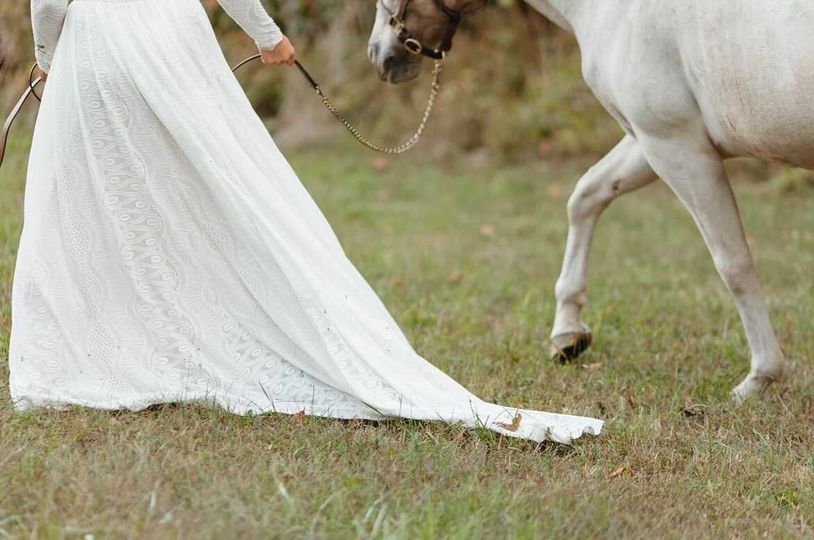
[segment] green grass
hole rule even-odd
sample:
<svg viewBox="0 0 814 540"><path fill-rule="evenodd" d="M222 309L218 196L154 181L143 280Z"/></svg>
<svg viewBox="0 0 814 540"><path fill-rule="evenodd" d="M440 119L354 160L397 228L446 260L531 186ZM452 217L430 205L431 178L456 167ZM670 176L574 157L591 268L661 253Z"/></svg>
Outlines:
<svg viewBox="0 0 814 540"><path fill-rule="evenodd" d="M601 416L608 421L605 435L569 447L531 444L449 426L401 421L381 424L277 416L241 417L193 406L169 406L139 413L111 413L87 410L19 415L12 413L7 387L7 364L0 365L0 537L65 537L358 538L709 537L814 535L814 368L814 289L814 190L738 181L738 194L779 334L790 361L788 382L739 408L731 405L727 393L748 371L748 351L736 313L689 218L665 188L657 186L619 201L605 214L596 238L586 319L595 332L596 345L576 366L560 367L547 360L546 339L554 311L553 291L566 233L565 198L586 163L526 165L508 169L472 169L463 164L427 165L408 157L392 161L381 171L356 147L291 153L292 162L337 230L348 253L384 299L420 352L485 399L552 411ZM5 355L10 316L9 293L19 227L26 144L19 138L0 177L0 313Z"/></svg>

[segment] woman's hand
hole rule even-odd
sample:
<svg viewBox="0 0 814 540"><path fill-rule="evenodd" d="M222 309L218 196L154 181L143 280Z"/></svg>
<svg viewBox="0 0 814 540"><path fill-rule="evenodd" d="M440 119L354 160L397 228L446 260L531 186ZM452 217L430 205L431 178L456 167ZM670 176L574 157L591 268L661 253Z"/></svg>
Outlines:
<svg viewBox="0 0 814 540"><path fill-rule="evenodd" d="M42 82L44 83L46 82L48 77L48 73L45 72L38 68L39 74Z"/></svg>
<svg viewBox="0 0 814 540"><path fill-rule="evenodd" d="M282 40L271 50L260 50L262 62L268 65L293 65L296 58L295 54L295 50L289 39L284 36Z"/></svg>

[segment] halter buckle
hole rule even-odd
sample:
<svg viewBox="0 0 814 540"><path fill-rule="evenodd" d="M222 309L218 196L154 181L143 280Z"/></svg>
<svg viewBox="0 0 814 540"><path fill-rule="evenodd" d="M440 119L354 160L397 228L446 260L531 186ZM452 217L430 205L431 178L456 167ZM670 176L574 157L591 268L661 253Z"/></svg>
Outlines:
<svg viewBox="0 0 814 540"><path fill-rule="evenodd" d="M405 27L405 23L401 20L394 16L390 18L389 24L394 30L397 35L403 34Z"/></svg>

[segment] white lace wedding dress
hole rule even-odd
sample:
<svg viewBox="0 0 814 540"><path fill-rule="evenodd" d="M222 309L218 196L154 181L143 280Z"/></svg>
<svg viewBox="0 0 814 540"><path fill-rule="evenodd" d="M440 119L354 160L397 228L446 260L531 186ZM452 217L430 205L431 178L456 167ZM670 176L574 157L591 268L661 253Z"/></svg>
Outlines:
<svg viewBox="0 0 814 540"><path fill-rule="evenodd" d="M75 404L106 409L139 409L161 402L206 402L240 414L274 412L382 420L395 417L444 421L488 428L509 436L567 443L584 434L599 434L603 423L595 419L515 409L483 402L417 354L369 285L347 259L333 231L268 134L227 65L199 0L74 0L32 0L32 10L38 61L50 73L34 136L25 196L24 223L13 287L10 357L12 398L18 411ZM262 48L274 48L282 34L257 0L220 0L225 8Z"/></svg>

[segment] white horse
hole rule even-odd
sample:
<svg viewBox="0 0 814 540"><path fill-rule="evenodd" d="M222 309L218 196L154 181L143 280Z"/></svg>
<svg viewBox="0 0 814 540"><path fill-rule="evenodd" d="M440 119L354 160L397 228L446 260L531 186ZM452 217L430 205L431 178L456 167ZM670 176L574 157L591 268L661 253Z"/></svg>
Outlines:
<svg viewBox="0 0 814 540"><path fill-rule="evenodd" d="M562 271L556 285L556 317L552 331L553 354L573 358L590 344L590 331L579 319L586 302L586 277L590 244L597 219L613 200L661 178L676 194L696 221L720 274L734 297L751 349L751 370L732 393L740 401L782 377L784 361L765 303L723 160L730 157L751 156L814 169L814 3L804 0L526 0L530 5L575 36L581 49L583 77L606 109L620 123L627 136L580 179L568 203L569 231ZM383 79L397 83L415 76L421 57L405 51L402 43L407 37L423 45L439 43L450 30L449 11L465 14L482 4L483 0L447 0L442 11L439 0L408 0L401 40L388 22L400 0L379 0L377 17L368 52Z"/></svg>

